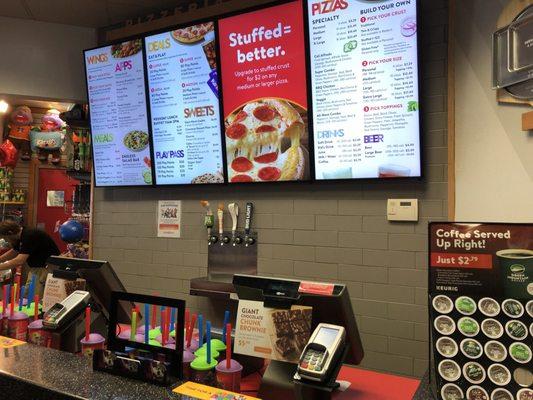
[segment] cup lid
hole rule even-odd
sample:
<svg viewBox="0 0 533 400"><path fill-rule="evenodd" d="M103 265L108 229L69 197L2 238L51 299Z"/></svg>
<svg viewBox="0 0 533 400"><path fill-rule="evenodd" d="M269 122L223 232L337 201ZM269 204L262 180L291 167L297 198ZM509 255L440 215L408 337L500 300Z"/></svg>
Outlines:
<svg viewBox="0 0 533 400"><path fill-rule="evenodd" d="M43 323L42 319L38 319L31 322L28 327L30 329L42 329L43 327Z"/></svg>
<svg viewBox="0 0 533 400"><path fill-rule="evenodd" d="M105 342L105 338L101 335L97 333L91 333L89 336L89 340L86 340L85 335L80 341L80 343L85 345L98 344Z"/></svg>
<svg viewBox="0 0 533 400"><path fill-rule="evenodd" d="M187 350L184 350L183 353L183 362L186 363L190 363L196 358L193 353Z"/></svg>
<svg viewBox="0 0 533 400"><path fill-rule="evenodd" d="M218 363L214 357L211 359L211 363L208 364L206 358L204 357L197 357L192 361L190 365L192 369L202 371L207 371L212 369L216 367Z"/></svg>
<svg viewBox="0 0 533 400"><path fill-rule="evenodd" d="M11 315L10 315L8 319L11 320L22 320L30 318L23 312L18 311Z"/></svg>
<svg viewBox="0 0 533 400"><path fill-rule="evenodd" d="M195 351L194 355L198 357L202 357L205 358L207 354L207 348L205 345ZM213 349L211 349L211 354L212 358L218 358L220 355L221 354L217 351Z"/></svg>
<svg viewBox="0 0 533 400"><path fill-rule="evenodd" d="M216 367L216 370L222 372L226 372L231 373L238 372L242 371L243 367L240 363L233 359L231 359L230 362L230 368L228 369L226 364L226 360L224 360L220 361Z"/></svg>

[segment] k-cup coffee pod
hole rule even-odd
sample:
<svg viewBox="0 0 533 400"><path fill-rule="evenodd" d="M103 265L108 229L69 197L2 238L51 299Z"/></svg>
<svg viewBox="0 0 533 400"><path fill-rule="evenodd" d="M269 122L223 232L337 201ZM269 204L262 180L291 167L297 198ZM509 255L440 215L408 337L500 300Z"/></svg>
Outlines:
<svg viewBox="0 0 533 400"><path fill-rule="evenodd" d="M528 298L526 297L533 294L531 290L533 271L533 250L529 249L503 249L496 252L497 257L499 264L499 273L502 287L506 297Z"/></svg>
<svg viewBox="0 0 533 400"><path fill-rule="evenodd" d="M533 384L533 372L529 369L521 367L517 368L513 371L513 381L521 387L531 387Z"/></svg>
<svg viewBox="0 0 533 400"><path fill-rule="evenodd" d="M532 358L532 350L526 344L518 342L510 344L509 350L509 354L513 360L517 362L522 364L526 364L530 362Z"/></svg>
<svg viewBox="0 0 533 400"><path fill-rule="evenodd" d="M493 364L489 366L489 367L487 372L490 380L496 385L501 386L505 386L509 384L511 380L511 374L507 367L501 364Z"/></svg>
<svg viewBox="0 0 533 400"><path fill-rule="evenodd" d="M479 332L479 324L473 319L469 317L463 317L459 319L458 324L458 328L461 333L465 336L469 337L473 337L477 335Z"/></svg>
<svg viewBox="0 0 533 400"><path fill-rule="evenodd" d="M450 317L443 315L441 315L436 318L434 322L434 326L435 328L440 334L445 335L449 335L455 332L456 326L454 321Z"/></svg>
<svg viewBox="0 0 533 400"><path fill-rule="evenodd" d="M458 352L458 347L456 343L452 338L446 337L442 337L437 340L436 344L436 348L439 353L444 357L454 357Z"/></svg>
<svg viewBox="0 0 533 400"><path fill-rule="evenodd" d="M521 340L527 337L528 333L528 329L525 324L520 321L516 320L511 320L506 323L505 328L506 333L513 339L516 340Z"/></svg>
<svg viewBox="0 0 533 400"><path fill-rule="evenodd" d="M461 313L465 315L471 315L475 313L477 308L475 301L471 298L467 296L460 296L462 297L458 297L455 301L455 306L457 310Z"/></svg>
<svg viewBox="0 0 533 400"><path fill-rule="evenodd" d="M439 363L438 368L439 373L444 380L451 382L457 381L461 375L461 370L459 366L455 361L451 360L444 360Z"/></svg>
<svg viewBox="0 0 533 400"><path fill-rule="evenodd" d="M458 386L452 383L447 383L442 387L441 392L441 396L442 400L459 400L464 398L464 394L461 388Z"/></svg>
<svg viewBox="0 0 533 400"><path fill-rule="evenodd" d="M485 315L490 317L494 317L500 313L500 307L499 303L495 300L491 298L487 297L486 297L479 300L478 305L479 310Z"/></svg>
<svg viewBox="0 0 533 400"><path fill-rule="evenodd" d="M451 299L447 296L443 295L439 295L435 297L434 297L432 302L434 309L438 312L443 314L447 314L451 312L453 309L453 303Z"/></svg>
<svg viewBox="0 0 533 400"><path fill-rule="evenodd" d="M481 329L485 336L486 336L492 339L497 339L501 337L503 335L504 331L502 324L498 321L494 319L490 318L482 321L481 325Z"/></svg>
<svg viewBox="0 0 533 400"><path fill-rule="evenodd" d="M467 391L466 400L490 400L489 396L486 390L479 386L472 386L467 389Z"/></svg>
<svg viewBox="0 0 533 400"><path fill-rule="evenodd" d="M522 304L518 301L514 299L507 299L503 301L502 305L502 309L504 313L508 316L512 318L517 318L521 317L524 313L524 308Z"/></svg>
<svg viewBox="0 0 533 400"><path fill-rule="evenodd" d="M463 367L463 374L466 379L471 383L475 384L479 384L485 380L486 374L484 369L479 363L475 362L466 362Z"/></svg>
<svg viewBox="0 0 533 400"><path fill-rule="evenodd" d="M526 305L526 310L529 315L529 316L533 318L533 300L530 300Z"/></svg>
<svg viewBox="0 0 533 400"><path fill-rule="evenodd" d="M518 391L517 394L516 399L519 400L533 400L533 390L528 388L526 388Z"/></svg>
<svg viewBox="0 0 533 400"><path fill-rule="evenodd" d="M507 350L505 346L501 343L496 341L488 341L484 347L485 355L492 361L497 362L501 362L506 359L507 355Z"/></svg>
<svg viewBox="0 0 533 400"><path fill-rule="evenodd" d="M514 398L512 394L506 389L502 388L497 388L491 393L491 397L490 400L514 400Z"/></svg>
<svg viewBox="0 0 533 400"><path fill-rule="evenodd" d="M467 358L474 359L481 357L483 350L482 346L477 340L473 339L463 339L465 340L461 341L460 346L461 351Z"/></svg>

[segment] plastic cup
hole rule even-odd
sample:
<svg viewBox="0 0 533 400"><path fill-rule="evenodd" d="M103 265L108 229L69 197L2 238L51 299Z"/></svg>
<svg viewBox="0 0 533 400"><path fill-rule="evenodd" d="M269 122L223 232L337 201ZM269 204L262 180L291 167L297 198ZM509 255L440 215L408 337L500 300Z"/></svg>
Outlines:
<svg viewBox="0 0 533 400"><path fill-rule="evenodd" d="M8 318L8 336L14 339L25 341L27 340L27 334L29 322L29 318L25 313L21 312L16 312Z"/></svg>
<svg viewBox="0 0 533 400"><path fill-rule="evenodd" d="M6 310L6 311L5 315L3 315L0 321L0 335L3 336L8 336L8 328L9 310Z"/></svg>
<svg viewBox="0 0 533 400"><path fill-rule="evenodd" d="M216 367L216 374L217 382L220 387L225 390L240 393L240 385L243 366L235 360L231 359L230 362L230 368L228 369L226 364L226 360L220 361Z"/></svg>
<svg viewBox="0 0 533 400"><path fill-rule="evenodd" d="M194 354L187 350L183 350L183 380L186 381L190 380L192 376L191 369L191 365L190 365L195 358Z"/></svg>
<svg viewBox="0 0 533 400"><path fill-rule="evenodd" d="M47 346L48 342L52 339L51 331L44 329L43 327L42 318L37 320L33 321L28 325L28 342L40 346Z"/></svg>
<svg viewBox="0 0 533 400"><path fill-rule="evenodd" d="M214 386L216 383L216 378L214 370L218 363L214 358L211 359L211 363L208 364L205 355L201 357L196 357L190 364L192 379L195 382L209 386Z"/></svg>
<svg viewBox="0 0 533 400"><path fill-rule="evenodd" d="M88 341L85 337L80 340L83 355L88 357L92 357L94 350L101 349L105 349L105 338L101 335L97 333L90 333Z"/></svg>

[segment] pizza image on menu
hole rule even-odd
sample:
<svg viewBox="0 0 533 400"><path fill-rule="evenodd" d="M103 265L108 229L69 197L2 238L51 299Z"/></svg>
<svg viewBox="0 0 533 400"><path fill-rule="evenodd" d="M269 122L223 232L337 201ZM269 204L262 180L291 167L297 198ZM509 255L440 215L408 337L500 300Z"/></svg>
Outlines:
<svg viewBox="0 0 533 400"><path fill-rule="evenodd" d="M306 156L300 142L305 133L305 125L302 115L306 116L306 110L299 106L284 99L272 98L262 98L246 103L227 116L225 123L225 130L228 165L229 181L233 183L242 182L289 181L304 179L306 168Z"/></svg>
<svg viewBox="0 0 533 400"><path fill-rule="evenodd" d="M177 29L171 32L171 35L173 39L180 43L187 44L191 44L196 43L204 39L204 37L208 32L213 31L215 25L211 22L208 22L183 28Z"/></svg>

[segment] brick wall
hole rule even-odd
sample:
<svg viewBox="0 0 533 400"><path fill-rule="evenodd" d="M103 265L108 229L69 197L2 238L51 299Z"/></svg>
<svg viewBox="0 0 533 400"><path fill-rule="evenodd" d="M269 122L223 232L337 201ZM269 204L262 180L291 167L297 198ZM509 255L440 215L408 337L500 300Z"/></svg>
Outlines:
<svg viewBox="0 0 533 400"><path fill-rule="evenodd" d="M259 233L259 274L342 282L348 285L366 352L363 367L408 375L421 376L427 367L427 221L446 219L447 201L446 85L447 41L447 2L443 0L423 0L421 23L422 88L424 181L408 183L391 182L300 185L200 188L196 187L151 189L95 189L94 257L111 261L129 291L154 293L186 299L190 308L203 312L216 321L221 309L229 305L189 295L189 279L207 275L207 246L200 199L208 199L215 208L218 203L239 202L242 211L246 201L254 201L256 213L253 224ZM156 200L177 199L183 200L182 239L156 238ZM389 223L386 219L386 198L403 198L420 199L420 221L416 223Z"/></svg>

